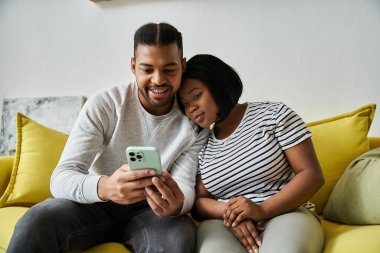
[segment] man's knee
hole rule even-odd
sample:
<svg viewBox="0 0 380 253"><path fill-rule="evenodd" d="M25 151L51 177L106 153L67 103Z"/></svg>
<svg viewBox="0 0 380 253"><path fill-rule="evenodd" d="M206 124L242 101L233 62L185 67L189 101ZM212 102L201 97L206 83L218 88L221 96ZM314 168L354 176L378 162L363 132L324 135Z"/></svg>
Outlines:
<svg viewBox="0 0 380 253"><path fill-rule="evenodd" d="M168 218L173 220L166 224L167 228L164 230L166 234L161 234L156 237L156 240L152 241L152 244L149 244L147 252L160 252L162 249L162 252L195 252L196 238L196 227L193 221L187 216L183 216L175 218Z"/></svg>
<svg viewBox="0 0 380 253"><path fill-rule="evenodd" d="M15 227L24 227L24 229L29 228L35 231L41 228L47 229L47 227L54 227L55 223L60 221L62 216L63 212L65 212L63 207L68 204L69 200L59 199L48 199L30 208L20 219L17 223Z"/></svg>
<svg viewBox="0 0 380 253"><path fill-rule="evenodd" d="M51 252L56 241L54 235L57 228L54 224L60 221L60 215L65 211L61 208L65 201L50 199L48 199L30 208L19 220L16 224L7 252Z"/></svg>
<svg viewBox="0 0 380 253"><path fill-rule="evenodd" d="M194 223L189 217L185 216L178 218L180 220L172 228L171 235L172 233L171 241L172 239L173 244L179 244L179 246L190 245L195 245L196 239L196 233L197 233L195 224Z"/></svg>

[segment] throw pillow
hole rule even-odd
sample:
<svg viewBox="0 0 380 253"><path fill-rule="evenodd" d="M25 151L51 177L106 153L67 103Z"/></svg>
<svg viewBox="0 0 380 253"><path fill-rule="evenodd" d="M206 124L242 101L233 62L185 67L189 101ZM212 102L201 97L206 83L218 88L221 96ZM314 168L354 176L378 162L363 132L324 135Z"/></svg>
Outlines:
<svg viewBox="0 0 380 253"><path fill-rule="evenodd" d="M333 117L307 124L313 135L312 139L316 153L320 163L325 179L325 183L314 196L311 200L316 206L316 213L321 214L332 190L336 183L339 179L350 162L363 153L369 151L369 141L367 135L374 117L376 106L375 104L369 104L350 112Z"/></svg>
<svg viewBox="0 0 380 253"><path fill-rule="evenodd" d="M380 180L380 148L378 148L365 153L360 156L351 163L347 168L344 173L335 186L329 198L323 213L325 218L338 222L353 225L367 225L380 224L380 203L379 199L380 191L378 187Z"/></svg>
<svg viewBox="0 0 380 253"><path fill-rule="evenodd" d="M31 119L17 112L17 138L15 160L11 175L10 181L3 195L0 199L0 207L9 206L31 206L42 201L47 198L51 197L50 188L50 177L60 157L67 140L68 136L49 128L35 122Z"/></svg>

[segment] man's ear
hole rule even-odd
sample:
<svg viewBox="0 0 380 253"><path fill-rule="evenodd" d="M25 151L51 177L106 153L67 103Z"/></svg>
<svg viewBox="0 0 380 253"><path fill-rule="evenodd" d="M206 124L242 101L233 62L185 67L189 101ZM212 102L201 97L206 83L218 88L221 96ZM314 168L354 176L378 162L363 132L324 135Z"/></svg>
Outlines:
<svg viewBox="0 0 380 253"><path fill-rule="evenodd" d="M184 72L186 68L186 58L183 58L181 64L182 62L182 72Z"/></svg>
<svg viewBox="0 0 380 253"><path fill-rule="evenodd" d="M131 60L131 65L130 63L131 67L131 70L134 75L136 71L136 62L134 57L132 57Z"/></svg>

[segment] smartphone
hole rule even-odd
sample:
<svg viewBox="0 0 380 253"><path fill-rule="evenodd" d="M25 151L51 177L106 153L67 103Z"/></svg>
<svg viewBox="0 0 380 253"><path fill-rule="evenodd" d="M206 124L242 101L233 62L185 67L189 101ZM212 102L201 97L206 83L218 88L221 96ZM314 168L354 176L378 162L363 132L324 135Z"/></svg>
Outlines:
<svg viewBox="0 0 380 253"><path fill-rule="evenodd" d="M161 161L159 152L158 148L154 147L134 146L129 146L126 150L126 154L128 163L131 169L131 170L148 169L153 169L156 171L156 175L161 175L162 173Z"/></svg>

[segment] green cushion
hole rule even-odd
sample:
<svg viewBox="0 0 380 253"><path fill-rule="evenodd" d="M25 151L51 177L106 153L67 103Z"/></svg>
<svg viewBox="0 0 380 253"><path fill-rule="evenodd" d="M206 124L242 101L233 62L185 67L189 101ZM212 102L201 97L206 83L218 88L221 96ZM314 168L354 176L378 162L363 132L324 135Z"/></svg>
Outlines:
<svg viewBox="0 0 380 253"><path fill-rule="evenodd" d="M367 152L357 158L349 165L344 173L335 186L324 210L324 218L337 222L354 225L380 224L380 203L379 199L380 193L380 147Z"/></svg>

